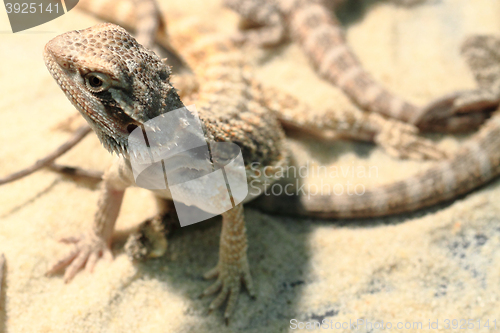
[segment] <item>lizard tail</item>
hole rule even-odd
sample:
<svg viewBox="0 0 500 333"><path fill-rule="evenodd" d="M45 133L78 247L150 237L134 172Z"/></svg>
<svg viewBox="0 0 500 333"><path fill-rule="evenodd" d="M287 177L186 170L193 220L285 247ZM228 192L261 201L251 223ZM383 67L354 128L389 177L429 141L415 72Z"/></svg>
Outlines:
<svg viewBox="0 0 500 333"><path fill-rule="evenodd" d="M414 105L398 97L386 89L383 85L378 82L365 70L356 56L349 47L344 36L344 31L336 18L332 16L322 4L291 0L285 9L287 19L290 25L292 37L300 43L319 74L339 87L357 104L364 109L406 122L417 123L420 113L420 109Z"/></svg>
<svg viewBox="0 0 500 333"><path fill-rule="evenodd" d="M451 159L439 162L428 170L403 180L373 188L359 194L353 194L315 193L298 192L291 196L264 196L263 200L258 201L258 207L267 212L286 212L291 214L324 218L357 218L383 216L414 211L442 202L450 200L468 192L486 183L500 175L500 120L500 111L497 111L479 131L464 143L460 149Z"/></svg>

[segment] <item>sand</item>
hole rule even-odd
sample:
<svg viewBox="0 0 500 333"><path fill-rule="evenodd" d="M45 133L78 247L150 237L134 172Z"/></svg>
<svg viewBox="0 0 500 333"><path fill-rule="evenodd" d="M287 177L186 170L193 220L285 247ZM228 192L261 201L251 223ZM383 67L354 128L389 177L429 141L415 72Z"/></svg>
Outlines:
<svg viewBox="0 0 500 333"><path fill-rule="evenodd" d="M257 299L253 300L243 291L229 328L223 325L221 310L206 314L211 298L196 298L210 283L200 277L217 262L220 218L183 228L170 239L167 255L138 265L129 261L123 250L123 241L139 223L155 212L150 192L140 189L128 189L117 225L113 263L99 262L93 273L80 272L70 284L64 283L61 275L46 277L44 273L56 258L70 249L57 241L59 237L81 234L91 225L98 195L98 187L68 179L49 171L40 171L19 181L0 187L0 250L7 258L6 278L0 304L0 331L13 332L290 332L301 323L326 320L325 331L348 332L347 323L362 319L374 325L392 325L393 332L451 332L445 326L459 327L470 319L471 332L500 331L500 227L500 182L496 181L455 202L408 215L359 221L326 221L265 215L252 207L246 210L249 245L248 256L257 290ZM499 33L500 2L489 0L428 0L425 4L409 8L398 7L391 3L362 1L341 13L348 41L367 69L393 91L420 105L453 90L473 88L476 84L459 54L460 43L467 35L475 33ZM0 11L0 112L4 125L0 135L0 175L6 175L30 164L52 150L69 137L69 133L54 129L55 125L76 112L46 70L42 58L43 45L57 34L94 25L100 21L75 10L55 20L22 33L12 34L4 11ZM325 107L355 108L340 90L319 79L297 45L287 44L266 52L256 50L248 55L256 66L255 74L264 83L287 91L310 103L318 113ZM323 142L296 136L290 142L298 158L322 165L376 167L377 174L353 180L369 186L407 177L430 166L431 162L398 161L370 144L346 142ZM238 16L222 8L218 1L186 0L181 2L161 1L161 8L174 19L195 15L227 33L235 30ZM100 145L95 135L91 135L58 162L104 171L112 158ZM455 150L464 138L446 135L429 135L442 149ZM380 332L377 328L359 324L357 332Z"/></svg>

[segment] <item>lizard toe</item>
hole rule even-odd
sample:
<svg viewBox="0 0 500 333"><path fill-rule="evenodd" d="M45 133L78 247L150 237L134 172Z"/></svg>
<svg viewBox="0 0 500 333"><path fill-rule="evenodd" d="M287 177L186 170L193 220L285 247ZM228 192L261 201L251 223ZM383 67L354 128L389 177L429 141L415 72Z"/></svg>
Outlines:
<svg viewBox="0 0 500 333"><path fill-rule="evenodd" d="M215 283L214 283L210 286L204 290L204 291L201 295L202 297L207 296L214 294L219 290L221 289L222 285L222 281L221 279L217 279Z"/></svg>
<svg viewBox="0 0 500 333"><path fill-rule="evenodd" d="M66 268L64 276L64 282L67 283L73 279L73 278L76 274L85 264L90 254L90 249L86 248L82 250L81 249L79 253L67 268Z"/></svg>
<svg viewBox="0 0 500 333"><path fill-rule="evenodd" d="M204 274L205 279L218 278L212 285L205 289L201 296L207 296L219 292L216 298L211 303L209 307L209 313L221 306L227 298L227 305L224 314L225 321L228 322L236 307L237 302L241 289L243 283L253 299L255 297L255 293L251 276L248 263L245 256L240 262L234 263L220 263L215 267Z"/></svg>
<svg viewBox="0 0 500 333"><path fill-rule="evenodd" d="M64 256L54 264L51 267L47 272L46 275L51 275L65 268L64 279L66 283L72 280L75 275L84 267L87 271L92 272L98 260L102 257L108 260L112 259L112 253L105 241L99 237L91 233L77 237L63 238L61 242L74 244L74 249Z"/></svg>
<svg viewBox="0 0 500 333"><path fill-rule="evenodd" d="M375 142L378 144L389 154L397 158L420 160L438 160L446 158L447 154L436 146L433 142L425 138L419 136L417 128L411 125L405 124L395 121L390 121L380 134L376 135Z"/></svg>
<svg viewBox="0 0 500 333"><path fill-rule="evenodd" d="M224 285L222 288L222 289L215 299L212 301L209 307L209 312L211 312L216 309L220 307L226 299L228 295L230 290L228 285Z"/></svg>

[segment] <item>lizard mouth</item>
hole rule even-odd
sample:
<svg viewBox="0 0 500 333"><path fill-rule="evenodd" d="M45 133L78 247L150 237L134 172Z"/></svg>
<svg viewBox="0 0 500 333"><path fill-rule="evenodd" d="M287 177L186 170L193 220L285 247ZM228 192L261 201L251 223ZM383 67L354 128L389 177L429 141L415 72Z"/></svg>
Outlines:
<svg viewBox="0 0 500 333"><path fill-rule="evenodd" d="M57 55L57 53L52 49L51 44L56 40L54 39L45 46L44 53L44 58L45 64L51 75L54 78L61 89L70 101L77 109L81 114L92 119L93 121L97 121L95 113L88 112L84 106L86 104L78 102L78 94L84 95L85 92L80 87L80 83L83 83L83 80L77 71L72 69L69 63Z"/></svg>
<svg viewBox="0 0 500 333"><path fill-rule="evenodd" d="M61 88L63 88L61 77L62 71L62 69L53 53L50 48L49 44L45 45L43 57L44 56L45 65L49 71L49 72L56 81Z"/></svg>
<svg viewBox="0 0 500 333"><path fill-rule="evenodd" d="M60 49L57 45L58 36L47 44L44 49L44 58L45 64L50 73L60 87L65 93L73 104L77 107L78 110L82 110L81 109L76 101L76 96L70 91L75 89L69 89L70 83L69 81L77 82L82 80L77 71L73 70L69 62L59 55L61 53Z"/></svg>

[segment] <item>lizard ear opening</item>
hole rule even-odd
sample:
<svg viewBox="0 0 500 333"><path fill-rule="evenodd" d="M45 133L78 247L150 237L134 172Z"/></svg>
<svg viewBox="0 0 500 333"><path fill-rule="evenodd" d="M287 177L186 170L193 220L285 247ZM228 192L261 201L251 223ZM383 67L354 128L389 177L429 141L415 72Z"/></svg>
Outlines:
<svg viewBox="0 0 500 333"><path fill-rule="evenodd" d="M134 124L129 124L126 129L127 129L127 131L130 135L138 126Z"/></svg>
<svg viewBox="0 0 500 333"><path fill-rule="evenodd" d="M159 76L162 81L166 81L169 77L169 74L167 70L162 70L161 72L160 70Z"/></svg>

